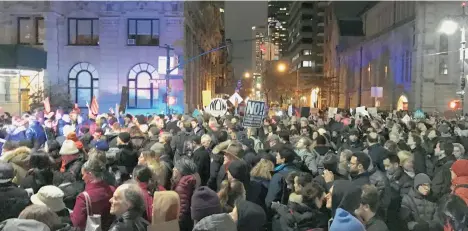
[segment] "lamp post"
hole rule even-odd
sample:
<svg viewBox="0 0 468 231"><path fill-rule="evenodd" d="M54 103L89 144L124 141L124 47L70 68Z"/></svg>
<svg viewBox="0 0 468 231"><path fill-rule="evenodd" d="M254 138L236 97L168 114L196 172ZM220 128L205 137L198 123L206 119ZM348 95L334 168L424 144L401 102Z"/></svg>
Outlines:
<svg viewBox="0 0 468 231"><path fill-rule="evenodd" d="M466 48L465 29L465 24L467 17L465 10L465 2L462 3L462 14L443 21L438 31L449 35L454 34L459 27L461 33L460 50L461 54L460 55L460 91L457 91L457 95L461 96L460 97L461 105L461 111L462 117L464 114L464 108L465 88L466 84L465 65L465 58L466 60L465 53Z"/></svg>
<svg viewBox="0 0 468 231"><path fill-rule="evenodd" d="M296 85L295 102L298 103L299 103L299 79L300 73L298 68L296 71ZM279 65L278 63L277 70L280 72L284 72L288 69L287 68L286 64L282 63L280 63Z"/></svg>

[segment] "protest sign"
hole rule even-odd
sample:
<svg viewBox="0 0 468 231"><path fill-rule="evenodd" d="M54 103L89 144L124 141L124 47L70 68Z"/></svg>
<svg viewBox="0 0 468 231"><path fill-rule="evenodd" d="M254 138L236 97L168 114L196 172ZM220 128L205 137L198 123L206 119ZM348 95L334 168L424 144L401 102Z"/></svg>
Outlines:
<svg viewBox="0 0 468 231"><path fill-rule="evenodd" d="M263 118L265 114L266 107L265 106L265 102L260 101L256 101L250 100L247 104L245 111L244 119L243 124L244 127L251 127L258 128L262 126L263 124Z"/></svg>
<svg viewBox="0 0 468 231"><path fill-rule="evenodd" d="M338 110L337 108L330 107L328 110L328 117L330 118L334 118L334 115L337 114Z"/></svg>
<svg viewBox="0 0 468 231"><path fill-rule="evenodd" d="M362 116L367 116L370 114L366 111L365 106L360 106L362 107L357 107L356 110L356 114Z"/></svg>
<svg viewBox="0 0 468 231"><path fill-rule="evenodd" d="M220 98L213 98L211 102L206 109L207 112L216 117L222 116L226 114L228 107L228 106L225 100Z"/></svg>
<svg viewBox="0 0 468 231"><path fill-rule="evenodd" d="M378 117L378 112L376 107L371 107L367 109L367 112L374 117Z"/></svg>

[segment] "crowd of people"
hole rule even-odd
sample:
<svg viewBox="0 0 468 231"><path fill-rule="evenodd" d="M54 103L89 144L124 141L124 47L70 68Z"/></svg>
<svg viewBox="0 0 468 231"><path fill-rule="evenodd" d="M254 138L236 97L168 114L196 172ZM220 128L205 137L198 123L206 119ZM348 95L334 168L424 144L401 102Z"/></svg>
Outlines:
<svg viewBox="0 0 468 231"><path fill-rule="evenodd" d="M66 114L59 110L54 113L37 112L20 116L1 115L0 198L0 231L30 230L57 231L147 231L219 231L326 231L419 231L465 231L468 224L468 124L463 120L449 120L432 116L421 119L402 120L404 112L394 114L382 113L377 116L352 115L343 111L329 119L326 113L307 117L285 116L268 116L260 128L242 127L242 117L228 115L217 119L205 113L194 118L189 115L120 115L112 112L83 118L77 109Z"/></svg>

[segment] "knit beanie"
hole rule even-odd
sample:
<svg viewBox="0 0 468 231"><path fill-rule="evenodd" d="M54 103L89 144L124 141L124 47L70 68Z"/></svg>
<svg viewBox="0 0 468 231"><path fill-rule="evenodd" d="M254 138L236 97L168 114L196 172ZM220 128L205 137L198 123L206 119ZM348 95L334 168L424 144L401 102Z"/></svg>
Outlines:
<svg viewBox="0 0 468 231"><path fill-rule="evenodd" d="M109 150L109 146L107 142L104 140L100 140L96 142L95 147L98 150L103 151L107 151Z"/></svg>
<svg viewBox="0 0 468 231"><path fill-rule="evenodd" d="M230 163L228 167L228 170L232 177L244 183L244 186L246 186L245 184L249 182L250 176L249 172L249 167L247 163L243 160L235 160Z"/></svg>
<svg viewBox="0 0 468 231"><path fill-rule="evenodd" d="M215 214L223 213L222 212L221 204L218 196L216 192L205 186L202 186L195 190L192 197L191 202L191 216L193 221L199 221L206 217Z"/></svg>
<svg viewBox="0 0 468 231"><path fill-rule="evenodd" d="M468 160L462 159L454 162L451 167L452 171L458 176L456 177L467 176L468 176Z"/></svg>
<svg viewBox="0 0 468 231"><path fill-rule="evenodd" d="M431 179L427 175L423 173L420 173L416 175L414 179L414 189L417 190L418 190L418 187L423 184L429 184L431 183Z"/></svg>

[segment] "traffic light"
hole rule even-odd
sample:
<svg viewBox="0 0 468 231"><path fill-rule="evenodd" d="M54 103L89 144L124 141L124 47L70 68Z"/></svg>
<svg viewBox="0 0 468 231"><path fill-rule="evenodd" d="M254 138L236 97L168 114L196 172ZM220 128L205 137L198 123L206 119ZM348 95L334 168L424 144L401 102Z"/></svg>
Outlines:
<svg viewBox="0 0 468 231"><path fill-rule="evenodd" d="M449 105L450 109L455 110L461 109L461 101L459 100L454 100L450 101Z"/></svg>

